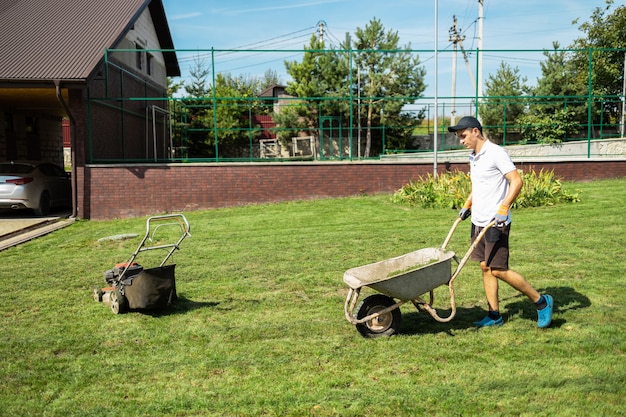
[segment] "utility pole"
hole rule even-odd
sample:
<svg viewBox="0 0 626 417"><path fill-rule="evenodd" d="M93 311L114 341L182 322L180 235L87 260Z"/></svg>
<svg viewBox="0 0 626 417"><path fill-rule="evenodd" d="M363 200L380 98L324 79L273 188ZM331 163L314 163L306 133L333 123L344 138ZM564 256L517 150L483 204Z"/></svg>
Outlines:
<svg viewBox="0 0 626 417"><path fill-rule="evenodd" d="M453 43L452 68L452 89L451 93L452 97L452 104L450 125L456 125L456 83L457 61L457 44L465 39L465 35L460 35L459 31L457 27L457 19L455 15L453 15L453 25L449 31L449 41Z"/></svg>
<svg viewBox="0 0 626 417"><path fill-rule="evenodd" d="M478 54L477 75L477 101L476 105L478 111L478 102L482 100L483 90L483 85L482 76L483 66L482 62L483 58L483 25L484 19L483 10L484 0L478 0L479 5L478 28ZM477 119L482 121L479 113L477 110Z"/></svg>
<svg viewBox="0 0 626 417"><path fill-rule="evenodd" d="M457 27L457 21L456 16L453 16L453 27L450 28L450 36L449 40L453 43L453 56L452 79L452 96L453 98L451 115L451 125L455 125L456 113L455 105L456 89L456 72L457 50L457 45L460 47L471 82L475 80L468 56L463 46L463 40L465 40L465 35L460 35L461 29ZM475 88L473 92L477 92Z"/></svg>
<svg viewBox="0 0 626 417"><path fill-rule="evenodd" d="M323 42L324 41L324 37L326 22L322 20L320 20L317 24L318 28L317 33L318 31L318 38L320 42Z"/></svg>
<svg viewBox="0 0 626 417"><path fill-rule="evenodd" d="M626 52L624 56L623 77L622 100L622 110L620 128L620 135L623 139L624 138L625 126L624 127L626 112Z"/></svg>
<svg viewBox="0 0 626 417"><path fill-rule="evenodd" d="M435 110L434 115L433 150L433 177L436 178L438 177L438 162L437 160L438 156L437 152L438 142L438 0L435 0L435 17L434 15L435 25L434 37L435 43L435 83L434 87L435 91L434 100L434 104Z"/></svg>

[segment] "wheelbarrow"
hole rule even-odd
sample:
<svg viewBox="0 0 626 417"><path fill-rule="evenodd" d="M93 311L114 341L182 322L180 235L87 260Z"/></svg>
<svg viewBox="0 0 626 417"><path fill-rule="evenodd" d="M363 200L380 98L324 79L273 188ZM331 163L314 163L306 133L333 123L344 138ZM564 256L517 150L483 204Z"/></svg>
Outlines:
<svg viewBox="0 0 626 417"><path fill-rule="evenodd" d="M446 249L458 225L462 220L459 216L454 223L441 247L426 248L392 258L347 270L344 274L344 282L350 287L344 305L345 317L351 324L355 325L360 334L367 338L390 336L396 333L401 323L401 315L400 306L410 301L420 311L427 311L437 322L449 322L456 316L455 295L453 285L455 280L470 257L476 246L483 238L488 229L495 225L495 220L484 228L471 245L460 261L454 252ZM451 311L448 317L441 317L433 306L435 289L446 284L449 288ZM361 292L365 286L380 293L368 296L355 308ZM428 303L421 297L429 293ZM452 261L456 262L456 268L452 272Z"/></svg>
<svg viewBox="0 0 626 417"><path fill-rule="evenodd" d="M127 262L117 264L114 268L104 272L104 280L108 286L104 288L97 287L93 289L94 300L109 306L114 314L121 314L133 310L155 310L164 308L177 299L175 277L175 264L165 264L176 250L180 249L181 242L187 237L191 236L189 224L185 216L180 213L149 217L146 222L146 232L142 240ZM141 252L164 250L166 254L156 267L146 268L135 261Z"/></svg>

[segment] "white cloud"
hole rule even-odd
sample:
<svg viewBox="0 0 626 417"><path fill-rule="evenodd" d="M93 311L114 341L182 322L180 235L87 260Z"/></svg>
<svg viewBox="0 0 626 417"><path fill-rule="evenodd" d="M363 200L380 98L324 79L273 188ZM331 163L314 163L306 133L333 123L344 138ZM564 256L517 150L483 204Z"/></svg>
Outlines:
<svg viewBox="0 0 626 417"><path fill-rule="evenodd" d="M202 16L202 12L195 12L191 13L174 15L168 17L168 20L182 20L189 19L197 17Z"/></svg>

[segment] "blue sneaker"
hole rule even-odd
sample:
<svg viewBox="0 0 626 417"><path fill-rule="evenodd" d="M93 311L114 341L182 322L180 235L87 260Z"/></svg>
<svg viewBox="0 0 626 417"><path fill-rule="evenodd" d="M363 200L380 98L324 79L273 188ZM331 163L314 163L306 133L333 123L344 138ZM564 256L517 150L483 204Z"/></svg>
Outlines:
<svg viewBox="0 0 626 417"><path fill-rule="evenodd" d="M537 310L538 316L538 328L544 328L548 327L551 323L552 319L553 306L554 302L552 296L546 294L544 297L546 301L547 305L544 309Z"/></svg>
<svg viewBox="0 0 626 417"><path fill-rule="evenodd" d="M503 319L501 315L498 319L493 319L487 315L480 321L472 323L479 328L486 327L497 326L501 326L503 323Z"/></svg>

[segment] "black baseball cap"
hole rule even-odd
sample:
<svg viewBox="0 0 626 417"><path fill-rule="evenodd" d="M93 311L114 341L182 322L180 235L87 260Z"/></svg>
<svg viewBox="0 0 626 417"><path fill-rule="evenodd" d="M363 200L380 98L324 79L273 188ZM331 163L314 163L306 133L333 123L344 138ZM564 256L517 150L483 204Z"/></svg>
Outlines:
<svg viewBox="0 0 626 417"><path fill-rule="evenodd" d="M456 132L460 130L464 130L470 128L478 128L482 133L482 126L480 122L474 117L470 116L466 116L461 118L457 124L458 125L448 127L448 132Z"/></svg>

